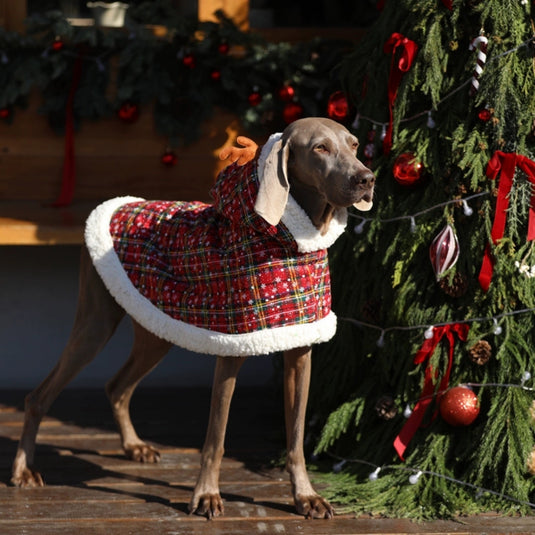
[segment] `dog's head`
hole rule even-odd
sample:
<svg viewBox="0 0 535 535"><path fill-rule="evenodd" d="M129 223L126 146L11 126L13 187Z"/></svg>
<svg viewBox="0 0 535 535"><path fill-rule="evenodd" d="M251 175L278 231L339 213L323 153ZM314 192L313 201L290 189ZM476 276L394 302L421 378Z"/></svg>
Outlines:
<svg viewBox="0 0 535 535"><path fill-rule="evenodd" d="M358 140L342 125L332 120L324 118L304 118L291 123L284 131L280 140L274 145L265 162L263 177L254 210L270 223L274 225L278 224L284 211L289 190L317 227L325 219L325 215L338 208L344 208L354 205L361 209L366 210L371 208L375 181L375 176L357 157Z"/></svg>

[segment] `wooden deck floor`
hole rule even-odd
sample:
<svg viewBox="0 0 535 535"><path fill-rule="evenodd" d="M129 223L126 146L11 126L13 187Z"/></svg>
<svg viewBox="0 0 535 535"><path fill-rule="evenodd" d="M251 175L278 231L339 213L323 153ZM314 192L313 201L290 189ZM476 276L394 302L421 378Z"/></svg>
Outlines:
<svg viewBox="0 0 535 535"><path fill-rule="evenodd" d="M38 439L37 464L49 486L37 489L19 489L9 486L10 467L22 425L24 392L0 391L0 535L113 534L226 534L239 535L268 534L353 535L372 534L535 534L535 518L505 518L490 516L464 518L458 522L442 521L420 524L394 519L355 518L351 515L338 515L331 521L308 521L294 513L286 473L265 463L277 455L283 445L282 410L278 397L268 389L238 389L234 399L228 431L227 450L221 473L221 490L225 503L225 516L211 521L187 514L187 504L196 478L209 404L209 392L205 390L176 391L140 389L132 403L133 415L140 435L161 449L162 461L155 465L136 464L123 458L114 424L103 391L66 390L60 397L44 421Z"/></svg>

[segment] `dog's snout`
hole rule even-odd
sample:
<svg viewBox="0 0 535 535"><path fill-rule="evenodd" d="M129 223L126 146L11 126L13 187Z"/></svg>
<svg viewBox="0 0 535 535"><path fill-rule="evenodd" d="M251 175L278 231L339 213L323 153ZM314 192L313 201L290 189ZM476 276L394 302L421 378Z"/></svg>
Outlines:
<svg viewBox="0 0 535 535"><path fill-rule="evenodd" d="M350 180L351 180L351 184L355 187L366 188L371 188L375 183L375 175L371 171L367 170L366 172L359 173L352 176Z"/></svg>

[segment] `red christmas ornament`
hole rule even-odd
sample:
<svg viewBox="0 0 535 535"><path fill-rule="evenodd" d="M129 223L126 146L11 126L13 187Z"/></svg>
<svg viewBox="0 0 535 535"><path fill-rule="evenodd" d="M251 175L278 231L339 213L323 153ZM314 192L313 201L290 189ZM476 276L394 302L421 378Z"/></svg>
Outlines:
<svg viewBox="0 0 535 535"><path fill-rule="evenodd" d="M492 115L489 109L487 108L482 108L478 113L478 117L481 121L486 122L487 122L490 120Z"/></svg>
<svg viewBox="0 0 535 535"><path fill-rule="evenodd" d="M126 102L126 103L122 104L118 111L118 115L121 120L127 123L134 123L139 117L139 107L135 104L130 103Z"/></svg>
<svg viewBox="0 0 535 535"><path fill-rule="evenodd" d="M51 45L53 50L57 52L63 49L64 45L64 42L58 37L57 36L55 40Z"/></svg>
<svg viewBox="0 0 535 535"><path fill-rule="evenodd" d="M256 91L255 91L248 96L248 100L249 104L253 107L257 106L261 103L262 99L262 97L260 93Z"/></svg>
<svg viewBox="0 0 535 535"><path fill-rule="evenodd" d="M465 386L458 386L447 391L442 397L440 403L440 413L443 419L449 424L453 426L467 426L474 422L478 415L480 410L480 404L477 395L469 388Z"/></svg>
<svg viewBox="0 0 535 535"><path fill-rule="evenodd" d="M210 74L211 79L216 82L221 80L221 71L214 69Z"/></svg>
<svg viewBox="0 0 535 535"><path fill-rule="evenodd" d="M0 109L0 119L5 119L9 118L10 114L10 112L9 108L4 108Z"/></svg>
<svg viewBox="0 0 535 535"><path fill-rule="evenodd" d="M302 117L304 112L303 107L299 104L294 102L290 102L283 108L283 118L287 125Z"/></svg>
<svg viewBox="0 0 535 535"><path fill-rule="evenodd" d="M182 58L182 62L185 67L192 69L194 69L196 65L195 58L192 54L187 54Z"/></svg>
<svg viewBox="0 0 535 535"><path fill-rule="evenodd" d="M295 89L291 86L289 85L285 85L280 89L278 93L279 99L283 101L284 102L291 102L293 99L295 95Z"/></svg>
<svg viewBox="0 0 535 535"><path fill-rule="evenodd" d="M178 159L176 153L170 149L167 149L163 154L161 157L161 163L168 167L172 167L176 164Z"/></svg>
<svg viewBox="0 0 535 535"><path fill-rule="evenodd" d="M328 116L332 119L340 122L345 121L348 117L350 112L350 108L345 91L337 91L329 97L327 105L327 112Z"/></svg>
<svg viewBox="0 0 535 535"><path fill-rule="evenodd" d="M430 258L431 262L436 278L439 279L443 273L455 265L459 257L459 244L458 239L452 227L448 223L435 238L432 243L429 250Z"/></svg>
<svg viewBox="0 0 535 535"><path fill-rule="evenodd" d="M417 183L422 179L424 168L421 162L417 161L416 157L413 153L407 152L408 153L403 153L396 158L393 167L393 176L398 183L405 186L411 186Z"/></svg>
<svg viewBox="0 0 535 535"><path fill-rule="evenodd" d="M230 47L228 43L224 42L222 43L220 43L218 47L218 52L223 55L224 55L228 54Z"/></svg>

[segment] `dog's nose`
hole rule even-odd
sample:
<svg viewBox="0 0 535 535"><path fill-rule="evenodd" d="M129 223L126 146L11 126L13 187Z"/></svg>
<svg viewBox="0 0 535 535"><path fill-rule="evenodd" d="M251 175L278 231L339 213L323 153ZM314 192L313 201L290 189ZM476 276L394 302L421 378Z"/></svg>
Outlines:
<svg viewBox="0 0 535 535"><path fill-rule="evenodd" d="M356 174L351 177L351 182L354 187L367 188L371 188L375 183L375 176L372 172L368 170L368 171Z"/></svg>

